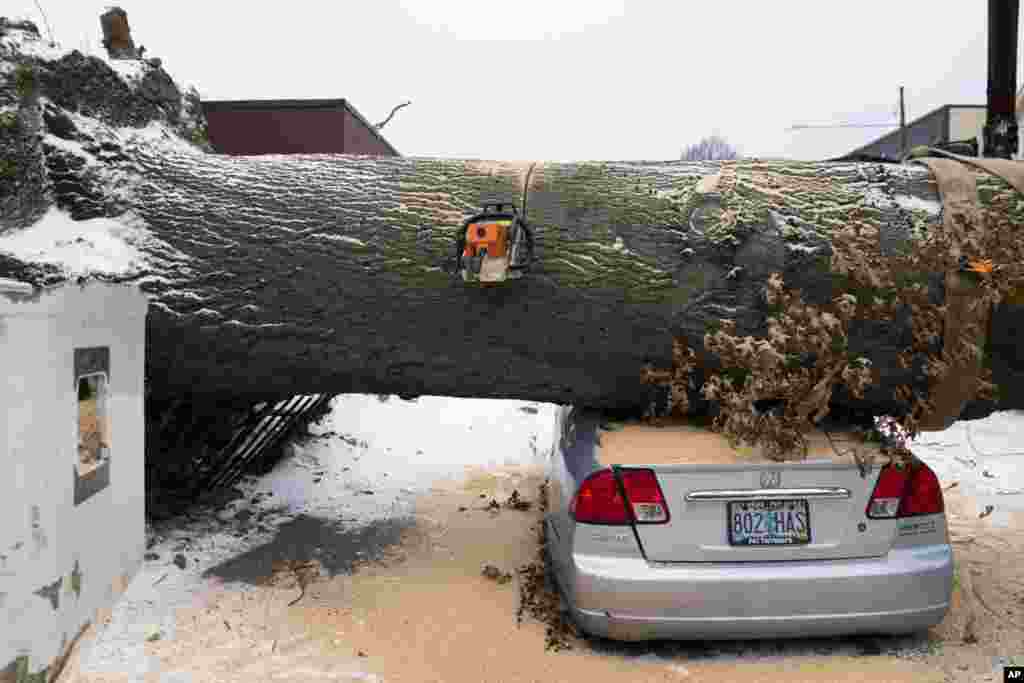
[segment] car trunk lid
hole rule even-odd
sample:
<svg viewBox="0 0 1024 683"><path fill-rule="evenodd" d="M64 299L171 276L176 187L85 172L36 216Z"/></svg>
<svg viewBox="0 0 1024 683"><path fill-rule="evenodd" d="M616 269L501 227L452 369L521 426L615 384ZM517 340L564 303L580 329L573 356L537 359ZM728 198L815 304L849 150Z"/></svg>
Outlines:
<svg viewBox="0 0 1024 683"><path fill-rule="evenodd" d="M767 460L756 449L733 449L721 435L685 424L660 428L641 425L628 425L619 431L602 433L598 459L603 465L650 468L655 474L668 507L668 523L635 525L647 560L662 562L730 562L840 559L881 556L888 552L895 538L896 519L867 519L866 510L880 471L880 459L864 470L851 458L840 454L852 447L852 439L835 436L838 454L823 434L812 434L808 460L781 462ZM791 545L777 543L785 538L800 541Z"/></svg>

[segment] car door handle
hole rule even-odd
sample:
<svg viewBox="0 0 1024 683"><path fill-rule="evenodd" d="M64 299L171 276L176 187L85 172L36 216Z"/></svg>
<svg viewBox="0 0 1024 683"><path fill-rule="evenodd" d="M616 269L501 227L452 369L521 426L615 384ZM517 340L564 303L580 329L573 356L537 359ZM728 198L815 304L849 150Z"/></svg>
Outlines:
<svg viewBox="0 0 1024 683"><path fill-rule="evenodd" d="M804 499L847 499L851 497L851 493L849 489L838 487L814 487L810 488L760 489L726 490L706 490L692 491L686 494L684 499L688 502L731 501L797 498Z"/></svg>

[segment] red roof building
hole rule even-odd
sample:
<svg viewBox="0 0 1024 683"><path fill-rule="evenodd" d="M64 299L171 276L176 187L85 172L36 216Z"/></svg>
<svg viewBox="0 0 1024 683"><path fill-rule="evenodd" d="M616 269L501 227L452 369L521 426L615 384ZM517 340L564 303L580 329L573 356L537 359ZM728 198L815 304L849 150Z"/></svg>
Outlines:
<svg viewBox="0 0 1024 683"><path fill-rule="evenodd" d="M335 153L386 156L400 156L391 144L345 99L319 100L204 101L202 105L207 120L209 141L216 152L232 155Z"/></svg>

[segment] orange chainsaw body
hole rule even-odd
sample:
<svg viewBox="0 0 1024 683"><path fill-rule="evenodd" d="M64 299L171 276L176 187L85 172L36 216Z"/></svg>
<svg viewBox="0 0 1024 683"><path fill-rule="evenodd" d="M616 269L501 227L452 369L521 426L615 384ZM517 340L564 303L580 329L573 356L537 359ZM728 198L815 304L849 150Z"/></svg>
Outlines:
<svg viewBox="0 0 1024 683"><path fill-rule="evenodd" d="M497 222L490 222L472 223L467 226L466 235L466 241L463 255L469 257L476 256L485 249L488 257L502 258L506 256L508 245L508 230L511 225L511 221L499 221Z"/></svg>

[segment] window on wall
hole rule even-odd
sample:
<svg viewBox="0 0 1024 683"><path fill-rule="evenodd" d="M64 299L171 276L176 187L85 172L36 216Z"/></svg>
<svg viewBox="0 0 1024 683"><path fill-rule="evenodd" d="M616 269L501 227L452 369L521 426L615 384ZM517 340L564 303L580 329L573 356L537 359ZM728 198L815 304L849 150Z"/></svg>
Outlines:
<svg viewBox="0 0 1024 683"><path fill-rule="evenodd" d="M75 460L75 505L83 502L108 486L110 478L111 444L111 427L109 397L109 347L95 347L75 350L75 389L77 401L77 444Z"/></svg>

